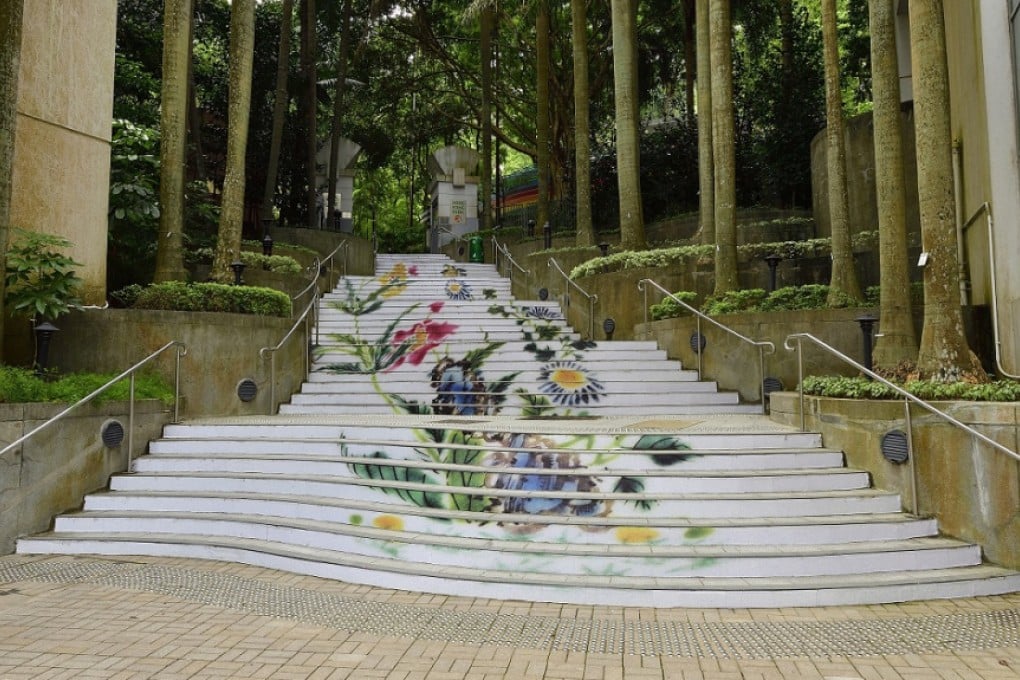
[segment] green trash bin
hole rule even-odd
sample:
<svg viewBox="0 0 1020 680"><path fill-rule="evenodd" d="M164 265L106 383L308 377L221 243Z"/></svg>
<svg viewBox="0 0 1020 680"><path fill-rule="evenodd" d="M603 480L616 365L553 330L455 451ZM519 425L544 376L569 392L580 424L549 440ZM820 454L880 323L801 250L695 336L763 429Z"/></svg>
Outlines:
<svg viewBox="0 0 1020 680"><path fill-rule="evenodd" d="M484 262L484 255L483 240L481 236L476 235L469 239L469 258L471 263L480 263Z"/></svg>

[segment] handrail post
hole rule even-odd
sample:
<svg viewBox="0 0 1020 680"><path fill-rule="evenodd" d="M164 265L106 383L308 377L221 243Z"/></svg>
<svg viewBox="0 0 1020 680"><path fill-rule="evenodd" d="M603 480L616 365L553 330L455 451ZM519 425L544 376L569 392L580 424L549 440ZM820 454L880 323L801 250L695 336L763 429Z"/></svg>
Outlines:
<svg viewBox="0 0 1020 680"><path fill-rule="evenodd" d="M175 424L179 422L180 387L180 367L182 354L181 345L177 345L176 349L175 372L174 406L173 415L173 423Z"/></svg>
<svg viewBox="0 0 1020 680"><path fill-rule="evenodd" d="M803 370L803 361L802 340L798 336L797 341L797 355L798 377L798 388L799 402L800 420L801 422L800 427L802 432L806 432L806 422L804 392L803 379L804 375Z"/></svg>
<svg viewBox="0 0 1020 680"><path fill-rule="evenodd" d="M643 280L639 282L639 287L643 294L643 321L646 325L648 322L648 290L646 285L641 285L645 282Z"/></svg>
<svg viewBox="0 0 1020 680"><path fill-rule="evenodd" d="M696 330L697 336L696 340L697 366L698 381L702 380L703 375L702 368L702 360L703 348L702 344L704 336L702 334L701 321L701 317L696 317Z"/></svg>
<svg viewBox="0 0 1020 680"><path fill-rule="evenodd" d="M919 512L919 503L917 493L917 472L914 457L912 430L912 422L910 406L910 399L904 399L908 462L909 464L911 499L911 511L913 515L918 516Z"/></svg>
<svg viewBox="0 0 1020 680"><path fill-rule="evenodd" d="M760 373L759 376L759 385L762 407L762 415L767 415L766 402L766 397L764 389L765 371L765 361L764 346L758 345Z"/></svg>
<svg viewBox="0 0 1020 680"><path fill-rule="evenodd" d="M590 321L589 326L590 338L591 342L596 340L595 333L595 310L596 298L592 297L593 298L589 298L589 309Z"/></svg>
<svg viewBox="0 0 1020 680"><path fill-rule="evenodd" d="M270 351L270 372L269 395L269 411L268 415L275 415L275 355L276 355L275 351Z"/></svg>
<svg viewBox="0 0 1020 680"><path fill-rule="evenodd" d="M129 378L129 403L128 426L128 438L127 465L126 472L131 472L133 453L134 426L135 404L135 372L132 371Z"/></svg>

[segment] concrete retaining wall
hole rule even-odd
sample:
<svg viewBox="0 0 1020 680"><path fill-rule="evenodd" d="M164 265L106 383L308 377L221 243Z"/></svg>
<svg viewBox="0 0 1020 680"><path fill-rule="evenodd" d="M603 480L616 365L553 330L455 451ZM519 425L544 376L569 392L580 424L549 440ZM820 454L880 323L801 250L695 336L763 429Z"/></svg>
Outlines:
<svg viewBox="0 0 1020 680"><path fill-rule="evenodd" d="M126 469L128 458L127 430L129 406L127 402L109 402L101 405L87 404L31 438L24 446L0 455L0 554L13 553L17 537L48 530L55 515L81 506L85 494L106 487L110 476ZM0 404L0 442L5 446L66 408L65 404ZM132 458L145 452L149 440L158 437L170 417L169 411L156 400L136 401ZM101 440L101 427L110 419L117 419L126 431L120 446L109 448Z"/></svg>
<svg viewBox="0 0 1020 680"><path fill-rule="evenodd" d="M917 407L912 407L912 434L916 468L919 514L938 518L941 530L950 535L980 544L989 560L1014 569L1020 569L1020 463L976 439L962 430ZM822 433L826 446L844 450L850 467L869 470L877 487L900 492L905 509L912 506L910 469L908 465L891 463L880 453L881 437L892 429L905 430L905 409L902 401L876 401L805 397L806 430ZM1020 403L937 402L933 405L1016 452L1020 445ZM801 425L797 393L784 392L771 394L771 415L774 420L797 426Z"/></svg>

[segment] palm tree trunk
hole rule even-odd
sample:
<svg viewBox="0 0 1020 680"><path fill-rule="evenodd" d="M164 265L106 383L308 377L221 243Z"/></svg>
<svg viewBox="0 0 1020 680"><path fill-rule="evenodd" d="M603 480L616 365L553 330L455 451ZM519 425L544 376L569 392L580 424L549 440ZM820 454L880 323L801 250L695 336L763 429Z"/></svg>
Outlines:
<svg viewBox="0 0 1020 680"><path fill-rule="evenodd" d="M855 269L850 236L842 98L840 83L838 44L836 21L836 0L821 0L821 16L824 50L827 125L826 129L828 182L828 202L830 214L832 265L828 302L830 306L844 306L849 300L859 300L861 296Z"/></svg>
<svg viewBox="0 0 1020 680"><path fill-rule="evenodd" d="M618 187L621 239L621 247L625 250L641 250L646 248L641 197L640 179L639 122L637 89L636 0L611 0L614 86L615 102Z"/></svg>
<svg viewBox="0 0 1020 680"><path fill-rule="evenodd" d="M695 122L695 102L697 53L696 36L696 0L683 0L684 28L684 54L685 70L684 74L685 88L685 115L689 124L693 126Z"/></svg>
<svg viewBox="0 0 1020 680"><path fill-rule="evenodd" d="M482 230L489 230L493 227L492 206L492 93L493 88L492 77L492 61L493 57L492 40L495 23L495 9L490 4L482 9L479 19L480 28L481 86L480 130L482 151L481 152L480 183L481 196L480 207L480 225Z"/></svg>
<svg viewBox="0 0 1020 680"><path fill-rule="evenodd" d="M288 80L293 7L293 0L282 0L280 31L271 142L261 209L262 220L270 220L273 216L273 206L276 192L284 122L288 101L287 79Z"/></svg>
<svg viewBox="0 0 1020 680"><path fill-rule="evenodd" d="M229 70L228 119L226 165L217 244L211 275L214 280L225 281L230 278L229 265L239 256L243 223L245 196L245 171L246 147L248 132L254 52L254 30L255 0L233 0L231 5Z"/></svg>
<svg viewBox="0 0 1020 680"><path fill-rule="evenodd" d="M575 203L576 246L591 246L595 244L595 235L592 221L590 167L590 141L588 36L587 23L586 0L571 0L574 104Z"/></svg>
<svg viewBox="0 0 1020 680"><path fill-rule="evenodd" d="M316 0L304 0L304 9L302 16L302 51L301 56L304 81L304 96L303 101L306 133L305 142L306 166L305 165L307 227L314 228L318 226L317 196L318 190L316 183L318 141L317 118L317 84L316 61L318 56L316 32Z"/></svg>
<svg viewBox="0 0 1020 680"><path fill-rule="evenodd" d="M925 302L923 327L917 366L921 377L949 382L968 376L977 379L986 379L979 362L969 348L965 336L960 305L958 254L954 219L956 203L953 196L948 76L942 0L911 0L909 8L915 113L919 206L923 249L928 255L924 273Z"/></svg>
<svg viewBox="0 0 1020 680"><path fill-rule="evenodd" d="M536 5L536 160L538 180L538 199L536 213L536 223L540 231L549 219L550 170L551 162L550 137L550 80L551 76L550 49L550 17L548 0L537 0Z"/></svg>
<svg viewBox="0 0 1020 680"><path fill-rule="evenodd" d="M895 0L869 0L871 44L875 170L879 233L880 267L880 305L881 335L875 344L874 359L876 365L890 368L901 362L916 360L918 347L912 322L907 254L907 238L900 110L900 93L895 30Z"/></svg>
<svg viewBox="0 0 1020 680"><path fill-rule="evenodd" d="M22 42L24 0L11 0L0 7L0 92L4 93L0 99L0 272L5 267L7 246L9 236L12 187L12 168L16 136L17 104L18 98L20 57ZM3 347L5 278L0 275L0 360L3 356Z"/></svg>
<svg viewBox="0 0 1020 680"><path fill-rule="evenodd" d="M711 62L709 10L709 0L697 0L696 11L697 75L698 166L699 174L699 221L700 243L707 245L715 245L715 222L714 215L715 205L712 121Z"/></svg>
<svg viewBox="0 0 1020 680"><path fill-rule="evenodd" d="M336 210L335 199L335 189L338 173L336 163L339 152L341 133L341 120L348 72L351 14L351 6L352 0L344 0L341 19L341 34L338 54L337 75L330 139L330 153L328 161L327 200L327 228L333 228L334 215Z"/></svg>
<svg viewBox="0 0 1020 680"><path fill-rule="evenodd" d="M184 203L186 140L186 120L189 107L188 98L188 73L190 25L192 18L192 0L165 0L163 38L163 73L161 89L160 124L161 135L160 148L160 219L154 276L154 282L185 280L187 276L183 260Z"/></svg>
<svg viewBox="0 0 1020 680"><path fill-rule="evenodd" d="M709 9L711 64L712 135L715 178L714 191L714 217L716 241L715 272L715 294L720 294L738 288L736 248L735 205L735 127L733 93L731 36L732 32L730 0L711 0Z"/></svg>

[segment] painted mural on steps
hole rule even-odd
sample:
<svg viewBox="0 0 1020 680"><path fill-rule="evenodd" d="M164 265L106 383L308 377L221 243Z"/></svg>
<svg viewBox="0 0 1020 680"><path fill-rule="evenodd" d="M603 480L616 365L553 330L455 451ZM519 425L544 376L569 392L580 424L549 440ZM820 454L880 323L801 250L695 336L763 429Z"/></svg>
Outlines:
<svg viewBox="0 0 1020 680"><path fill-rule="evenodd" d="M665 536L661 530L639 526L657 502L644 495L648 479L623 472L625 468L669 467L689 460L688 445L673 435L621 435L599 447L592 435L561 436L478 432L443 428L414 429L415 447L401 447L401 459L386 450L340 441L341 457L352 459L348 466L354 476L381 484L370 488L408 505L450 514L449 521L422 514L358 513L348 519L380 528L463 535L468 524L473 534L493 538L534 537L545 542L572 542L580 531L590 540L593 530L590 525L566 526L542 519L562 516L635 518L635 526L598 524L610 544L698 543L713 532L710 528L687 528ZM443 270L445 299L410 303L401 299L418 272L414 266L397 264L388 272L357 287L346 279L346 295L333 306L351 316L351 332L331 334L331 353L340 352L348 360L329 364L319 370L335 373L366 375L376 394L398 414L496 415L509 400L520 400L522 417L578 417L605 395L605 387L585 361L585 353L597 343L571 338L555 308L546 306L521 307L496 303L495 290L475 290L460 268L450 265ZM540 378L537 393L514 383L526 368L491 376L485 364L507 343L484 338L461 355L450 355L448 342L461 330L457 324L439 317L448 300L493 300L487 311L494 319L510 320L518 328L524 348ZM427 383L435 395L429 404L387 390L379 376L399 372L407 373ZM396 556L414 545L394 542L383 551ZM697 561L680 560L670 568L695 569ZM618 566L601 566L598 573L617 573ZM379 325L367 323L374 317L388 320Z"/></svg>

